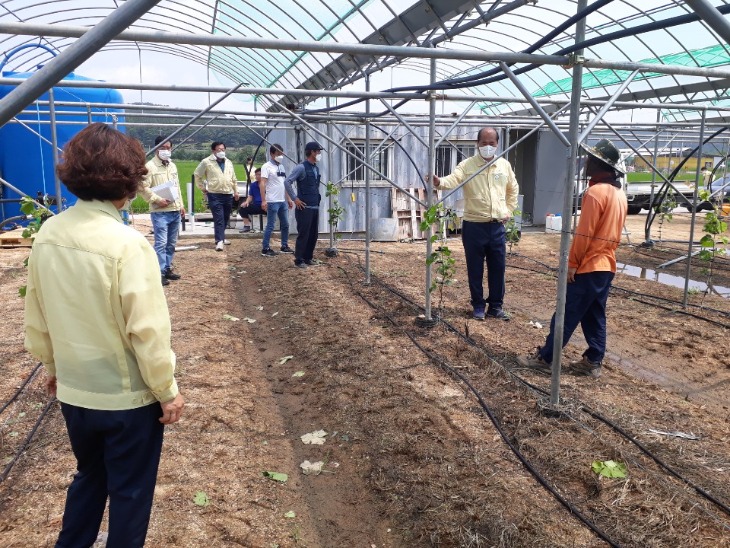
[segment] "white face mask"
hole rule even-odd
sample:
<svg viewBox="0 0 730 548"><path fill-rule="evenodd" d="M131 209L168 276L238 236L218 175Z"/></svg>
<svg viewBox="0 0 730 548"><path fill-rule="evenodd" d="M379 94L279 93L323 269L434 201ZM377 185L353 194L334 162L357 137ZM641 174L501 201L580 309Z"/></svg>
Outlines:
<svg viewBox="0 0 730 548"><path fill-rule="evenodd" d="M321 159L322 157L322 154L321 153L317 153L315 157L315 159L318 163Z"/></svg>
<svg viewBox="0 0 730 548"><path fill-rule="evenodd" d="M225 159L226 155L225 151L221 151L215 153L216 158L221 159Z"/></svg>
<svg viewBox="0 0 730 548"><path fill-rule="evenodd" d="M171 156L171 150L161 149L158 151L158 155L161 160L166 161L170 160Z"/></svg>
<svg viewBox="0 0 730 548"><path fill-rule="evenodd" d="M280 163L284 160L284 156L282 155L280 155L275 157L275 161L279 162Z"/></svg>
<svg viewBox="0 0 730 548"><path fill-rule="evenodd" d="M486 146L479 147L479 152L482 157L486 159L488 159L494 156L497 150L497 147L488 145Z"/></svg>

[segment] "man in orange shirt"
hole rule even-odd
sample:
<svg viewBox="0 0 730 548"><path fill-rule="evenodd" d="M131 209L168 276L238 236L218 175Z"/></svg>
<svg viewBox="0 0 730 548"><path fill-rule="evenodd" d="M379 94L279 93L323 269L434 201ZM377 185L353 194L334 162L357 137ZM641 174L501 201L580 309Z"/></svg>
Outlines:
<svg viewBox="0 0 730 548"><path fill-rule="evenodd" d="M589 155L586 164L586 174L589 179L589 187L583 196L581 214L569 255L568 282L562 347L566 345L580 322L588 347L581 360L570 364L576 373L599 377L606 348L606 303L612 280L616 271L615 250L619 244L627 212L627 198L621 187L620 176L625 172L619 167L620 152L608 139L602 139L593 147L582 146ZM550 370L553 355L555 315L552 316L550 332L545 343L533 356L520 356L517 360L520 366Z"/></svg>

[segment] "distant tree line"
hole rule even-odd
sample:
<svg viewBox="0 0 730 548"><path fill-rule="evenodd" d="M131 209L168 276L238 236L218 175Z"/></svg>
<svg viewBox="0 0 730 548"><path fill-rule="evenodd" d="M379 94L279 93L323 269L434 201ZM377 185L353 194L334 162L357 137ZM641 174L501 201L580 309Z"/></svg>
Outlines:
<svg viewBox="0 0 730 548"><path fill-rule="evenodd" d="M261 140L259 136L254 132L234 120L222 118L214 121L212 125L227 127L206 127L196 132L199 127L200 123L205 123L205 119L196 122L196 127L187 128L174 137L173 144L175 149L174 157L181 160L200 160L210 153L210 144L215 141L223 141L226 145L229 157L233 162L244 163L248 157L253 155ZM154 109L149 117L143 118L129 117L126 121L133 122L143 121L145 125L125 125L127 134L139 140L146 150L154 146L154 140L157 136L170 134L178 128L189 121L191 117L177 116L154 116L154 114L169 114ZM266 160L267 144L262 144L255 160L258 164ZM145 112L137 110L128 112ZM194 133L191 139L187 138Z"/></svg>

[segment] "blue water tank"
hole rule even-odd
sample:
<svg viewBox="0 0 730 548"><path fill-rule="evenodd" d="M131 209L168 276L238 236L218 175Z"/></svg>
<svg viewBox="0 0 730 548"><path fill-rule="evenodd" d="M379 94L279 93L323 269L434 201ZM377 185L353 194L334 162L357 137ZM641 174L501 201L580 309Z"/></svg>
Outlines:
<svg viewBox="0 0 730 548"><path fill-rule="evenodd" d="M36 102L25 109L17 118L49 141L45 141L19 123L12 121L0 128L0 176L16 187L32 197L36 197L40 194L54 196L55 190L49 109L48 104L40 105ZM90 123L87 103L122 104L123 98L120 92L114 89L59 87L53 88L55 102L72 102L80 105L56 105L56 129L58 146L62 148L71 138ZM124 132L124 109L91 107L91 122L113 123L116 116L117 128ZM20 214L20 203L0 203L0 221ZM3 78L28 79L34 72L2 72ZM65 186L61 185L65 208L76 203L76 197L67 191ZM18 194L1 185L3 199L18 199ZM16 86L0 85L0 100L10 93ZM71 73L63 80L90 81L95 80ZM50 100L47 93L39 98L41 102Z"/></svg>

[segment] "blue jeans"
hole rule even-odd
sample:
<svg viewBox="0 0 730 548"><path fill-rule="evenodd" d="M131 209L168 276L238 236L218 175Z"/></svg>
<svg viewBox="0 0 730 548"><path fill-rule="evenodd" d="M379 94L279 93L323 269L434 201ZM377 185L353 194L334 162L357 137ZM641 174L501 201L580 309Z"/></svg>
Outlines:
<svg viewBox="0 0 730 548"><path fill-rule="evenodd" d="M567 285L564 326L562 348L568 343L574 331L580 322L588 348L583 354L588 360L594 363L601 363L606 352L606 304L614 273L609 271L599 271L575 275L575 281ZM540 356L548 363L552 362L555 333L555 313L551 321L550 331L545 344L539 351Z"/></svg>
<svg viewBox="0 0 730 548"><path fill-rule="evenodd" d="M288 247L289 226L288 215L288 207L286 202L267 202L267 224L263 234L262 249L265 250L270 247L270 238L274 228L276 217L278 216L281 232L281 247Z"/></svg>
<svg viewBox="0 0 730 548"><path fill-rule="evenodd" d="M462 225L462 241L464 248L472 307L482 307L486 304L491 308L497 309L502 308L505 291L506 245L506 230L504 224L497 222L478 222L464 221ZM486 261L489 294L486 300L483 294L483 280L485 263Z"/></svg>
<svg viewBox="0 0 730 548"><path fill-rule="evenodd" d="M215 243L225 240L225 230L228 226L233 206L233 194L228 194L207 193L208 205L213 217Z"/></svg>
<svg viewBox="0 0 730 548"><path fill-rule="evenodd" d="M156 403L135 409L114 411L93 410L62 403L61 408L66 423L72 450L77 461L77 473L68 489L61 531L55 548L72 548L92 545L96 539L108 497L109 513L108 548L138 548L144 546L151 510L163 439L164 426L158 420L162 414L160 405Z"/></svg>
<svg viewBox="0 0 730 548"><path fill-rule="evenodd" d="M154 247L162 274L172 267L172 262L179 231L181 217L179 211L171 211L169 212L152 212L151 217L154 234Z"/></svg>

